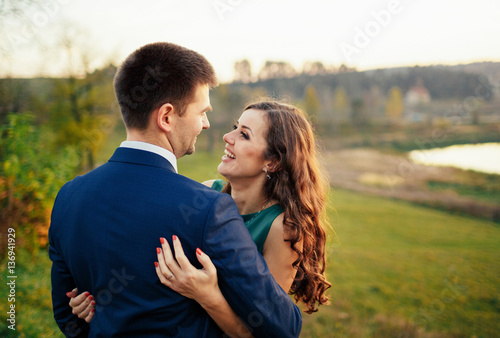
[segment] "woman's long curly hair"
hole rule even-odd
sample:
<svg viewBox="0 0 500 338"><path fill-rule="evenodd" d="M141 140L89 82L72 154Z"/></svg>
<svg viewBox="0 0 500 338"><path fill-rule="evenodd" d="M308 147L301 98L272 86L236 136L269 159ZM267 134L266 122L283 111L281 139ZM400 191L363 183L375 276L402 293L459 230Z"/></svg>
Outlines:
<svg viewBox="0 0 500 338"><path fill-rule="evenodd" d="M325 278L325 252L326 234L325 227L327 223L325 215L326 203L326 192L328 185L325 172L318 163L314 135L311 125L303 112L292 106L273 101L264 101L248 105L243 111L251 109L266 111L269 127L267 135L268 147L263 156L267 160L273 160L276 166L264 186L267 199L277 201L284 211L284 219L283 224L292 248L298 254L298 258L292 265L298 270L289 293L294 294L295 300L304 302L307 307L306 313L312 313L317 311L317 306L328 302L329 297L325 296L325 291L332 286ZM231 186L227 184L223 192L230 193ZM302 241L302 251L296 244Z"/></svg>

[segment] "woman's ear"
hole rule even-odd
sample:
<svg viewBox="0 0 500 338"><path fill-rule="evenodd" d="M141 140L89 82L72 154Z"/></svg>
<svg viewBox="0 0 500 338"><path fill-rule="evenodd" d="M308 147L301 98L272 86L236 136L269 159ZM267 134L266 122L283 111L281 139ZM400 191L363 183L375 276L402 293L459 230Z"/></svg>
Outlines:
<svg viewBox="0 0 500 338"><path fill-rule="evenodd" d="M276 159L269 161L266 165L267 171L272 173L273 172L279 171L279 168L278 161Z"/></svg>
<svg viewBox="0 0 500 338"><path fill-rule="evenodd" d="M172 130L172 125L174 118L175 120L174 108L172 104L168 103L166 103L159 108L157 112L156 119L157 124L159 128L165 132L171 132Z"/></svg>

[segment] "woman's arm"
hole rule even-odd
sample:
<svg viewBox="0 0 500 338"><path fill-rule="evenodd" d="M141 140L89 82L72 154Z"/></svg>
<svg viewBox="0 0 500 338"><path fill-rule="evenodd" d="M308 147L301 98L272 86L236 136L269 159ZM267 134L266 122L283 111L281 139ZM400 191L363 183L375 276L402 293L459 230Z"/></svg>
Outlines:
<svg viewBox="0 0 500 338"><path fill-rule="evenodd" d="M222 294L218 286L216 269L213 265L209 257L199 249L197 251L197 258L204 268L199 270L192 266L185 256L179 239L175 236L174 244L175 260L173 257L167 241L163 238L161 240L163 250L157 249L159 263L155 263L157 275L162 283L177 292L187 297L197 301L224 332L231 337L251 337L251 334L244 324L237 316L231 308ZM74 314L90 323L95 314L95 302L92 295L87 292L84 292L78 295L78 290L74 289L66 294L70 299L69 305L71 306Z"/></svg>
<svg viewBox="0 0 500 338"><path fill-rule="evenodd" d="M183 250L179 239L173 235L173 240L175 259L173 256L168 243L164 238L160 238L162 245L162 250L157 249L158 257L158 263L155 262L156 270L158 276L163 284L186 297L196 300L224 332L231 337L251 337L251 333L240 319L231 308L219 289L217 278L217 272L209 257L199 249L196 250L196 256L198 260L202 265L204 269L196 269L189 261L186 257Z"/></svg>
<svg viewBox="0 0 500 338"><path fill-rule="evenodd" d="M231 308L222 294L218 286L216 270L208 256L198 249L196 256L204 269L196 269L185 256L179 239L175 237L174 242L174 258L167 241L162 238L162 249L157 250L159 263L155 263L157 275L163 284L189 298L196 300L207 312L210 316L225 333L232 337L247 337L251 336L250 332ZM287 238L283 226L283 213L273 222L264 246L264 257L272 275L285 292L291 288L296 271L292 265L298 256L296 252L292 249L289 242L284 242ZM91 310L96 302L88 302L88 299L81 294L70 302L74 314L90 322L94 314ZM301 250L301 242L296 244ZM79 306L84 302L86 306Z"/></svg>
<svg viewBox="0 0 500 338"><path fill-rule="evenodd" d="M286 241L288 237L284 228L283 225L284 214L282 213L274 220L272 224L264 245L263 252L263 256L267 264L272 275L279 285L287 292L289 291L293 283L297 271L293 266L293 262L298 258L298 254L292 249L289 241ZM296 247L300 250L302 250L302 242L297 242Z"/></svg>

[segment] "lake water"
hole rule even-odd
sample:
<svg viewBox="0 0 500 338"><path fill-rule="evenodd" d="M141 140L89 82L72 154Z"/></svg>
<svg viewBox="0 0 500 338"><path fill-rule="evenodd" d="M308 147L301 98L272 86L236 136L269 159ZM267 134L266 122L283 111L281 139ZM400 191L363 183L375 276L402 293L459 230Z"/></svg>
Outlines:
<svg viewBox="0 0 500 338"><path fill-rule="evenodd" d="M409 155L411 160L417 163L428 165L445 166L457 167L462 169L479 171L489 173L500 174L500 143L487 143L481 144L456 145L444 148L437 148L425 150L419 150L411 151Z"/></svg>

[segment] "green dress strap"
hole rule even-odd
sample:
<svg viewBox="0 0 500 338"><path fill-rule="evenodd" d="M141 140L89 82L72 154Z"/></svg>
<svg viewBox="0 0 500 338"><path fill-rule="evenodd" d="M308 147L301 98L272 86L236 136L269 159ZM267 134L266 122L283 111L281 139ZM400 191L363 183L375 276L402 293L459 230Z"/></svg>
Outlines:
<svg viewBox="0 0 500 338"><path fill-rule="evenodd" d="M277 216L283 213L283 209L279 205L275 204L267 208L255 213L243 215L241 215L244 221L246 226L249 231L252 238L257 246L259 252L263 255L264 244L267 238L270 229L273 223ZM219 179L214 182L211 188L220 192L223 188L226 183L222 180Z"/></svg>
<svg viewBox="0 0 500 338"><path fill-rule="evenodd" d="M214 190L221 192L226 183L221 179L216 179L213 183L211 187Z"/></svg>

